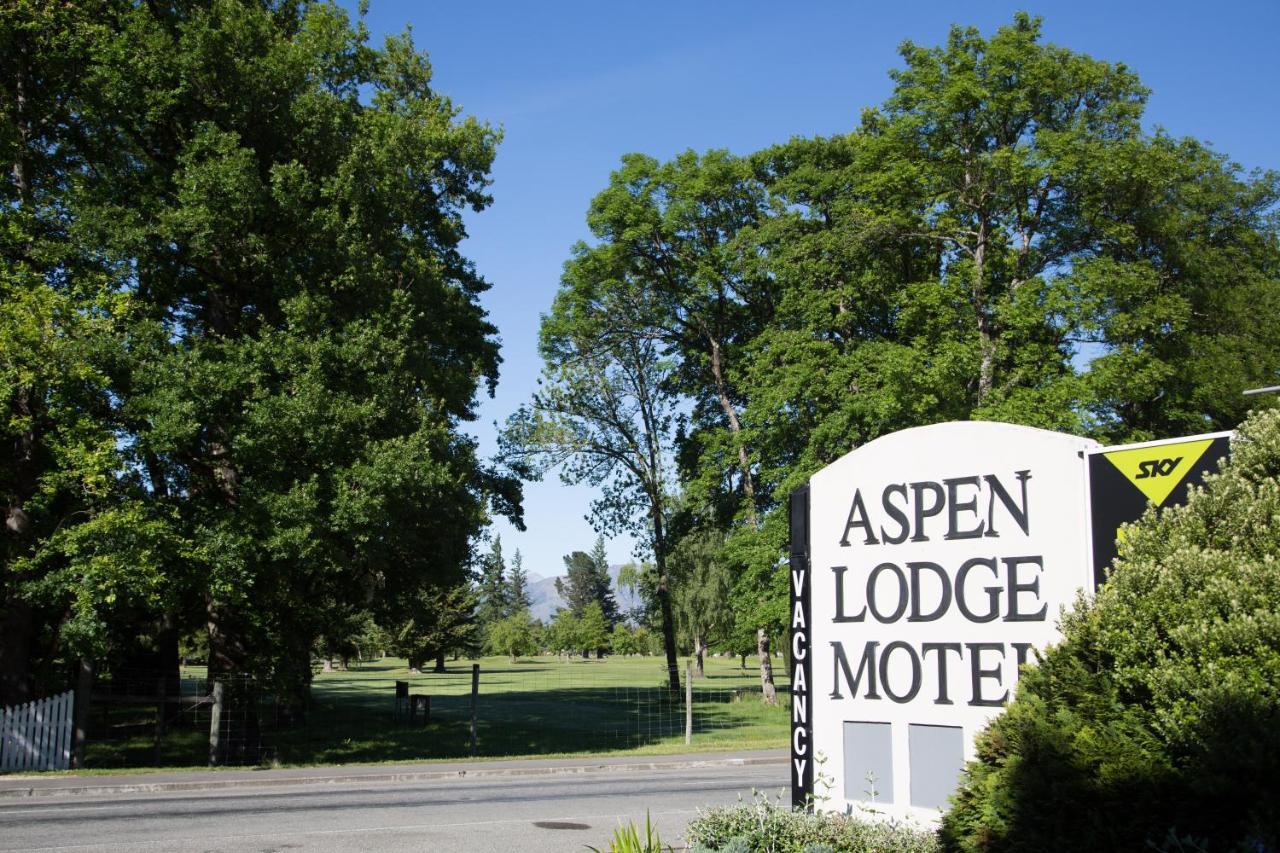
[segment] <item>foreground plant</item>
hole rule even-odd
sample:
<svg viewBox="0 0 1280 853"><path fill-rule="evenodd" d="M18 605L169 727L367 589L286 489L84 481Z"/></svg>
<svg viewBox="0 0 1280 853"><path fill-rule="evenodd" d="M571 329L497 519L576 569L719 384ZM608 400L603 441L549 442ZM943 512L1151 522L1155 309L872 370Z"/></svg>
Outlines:
<svg viewBox="0 0 1280 853"><path fill-rule="evenodd" d="M702 812L690 825L687 834L694 853L823 853L827 851L853 851L857 853L936 853L939 848L934 832L890 821L866 820L854 815L831 813L812 814L792 810L756 791L752 802Z"/></svg>
<svg viewBox="0 0 1280 853"><path fill-rule="evenodd" d="M651 823L649 813L646 812L645 832L642 839L634 822L619 825L615 830L607 851L601 851L594 847L587 848L595 853L663 853L664 849L658 833ZM667 846L665 851L673 851L673 847Z"/></svg>

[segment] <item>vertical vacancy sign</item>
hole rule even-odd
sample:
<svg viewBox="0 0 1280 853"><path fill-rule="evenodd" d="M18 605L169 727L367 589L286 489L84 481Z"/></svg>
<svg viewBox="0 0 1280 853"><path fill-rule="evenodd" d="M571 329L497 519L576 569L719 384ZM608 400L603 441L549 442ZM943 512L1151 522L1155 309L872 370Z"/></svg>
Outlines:
<svg viewBox="0 0 1280 853"><path fill-rule="evenodd" d="M809 592L810 572L808 536L809 530L809 486L804 486L790 493L790 568L791 702L792 707L791 738L792 752L791 769L793 806L810 806L810 795L813 789L814 768L810 745L812 741L812 708L809 685L812 681L811 657L809 653L810 596Z"/></svg>
<svg viewBox="0 0 1280 853"><path fill-rule="evenodd" d="M1017 681L1019 665L1057 638L1056 619L1080 589L1091 589L1085 454L1098 444L1070 435L1000 423L966 422L919 427L884 436L844 456L815 475L791 500L792 752L793 803L801 804L811 795L819 809L841 811L864 804L892 816L934 821L956 786L963 763L973 757L973 736L1003 707ZM821 762L818 790L814 790L814 761Z"/></svg>

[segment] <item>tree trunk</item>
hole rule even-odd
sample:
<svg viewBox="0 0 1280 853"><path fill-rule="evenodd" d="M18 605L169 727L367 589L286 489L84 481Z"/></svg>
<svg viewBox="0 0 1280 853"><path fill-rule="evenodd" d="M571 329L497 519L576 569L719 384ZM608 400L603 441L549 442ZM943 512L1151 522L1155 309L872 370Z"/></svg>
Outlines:
<svg viewBox="0 0 1280 853"><path fill-rule="evenodd" d="M693 642L694 648L694 668L693 673L696 678L705 678L704 658L708 647L704 637L699 633L695 633Z"/></svg>
<svg viewBox="0 0 1280 853"><path fill-rule="evenodd" d="M0 643L0 707L27 702L33 698L33 673L32 662L39 633L38 619L34 610L15 588L20 578L6 565L4 575L0 577ZM32 521L25 507L38 488L37 449L39 439L34 425L40 421L42 405L28 387L19 387L11 400L9 414L32 425L20 433L12 445L12 495L4 511L3 552L5 559L29 552Z"/></svg>
<svg viewBox="0 0 1280 853"><path fill-rule="evenodd" d="M32 669L31 665L32 643L36 635L36 624L33 610L24 600L13 598L0 616L0 707L25 703L33 698Z"/></svg>
<svg viewBox="0 0 1280 853"><path fill-rule="evenodd" d="M181 709L180 699L181 687L181 658L179 648L179 633L172 615L167 613L162 617L157 639L157 664L159 672L159 684L163 698L161 712L166 724L179 716Z"/></svg>
<svg viewBox="0 0 1280 853"><path fill-rule="evenodd" d="M433 672L440 673L444 673L446 670L446 653L443 651L438 651L435 657L435 662Z"/></svg>
<svg viewBox="0 0 1280 853"><path fill-rule="evenodd" d="M668 689L677 700L681 697L680 678L675 633L675 625L668 587L668 577L666 568L665 530L663 521L660 496L650 494L651 519L653 524L653 542L654 562L657 579L655 594L658 598L664 649L668 673Z"/></svg>
<svg viewBox="0 0 1280 853"><path fill-rule="evenodd" d="M759 656L762 691L762 699L765 704L773 705L777 703L776 688L773 680L769 638L765 629L761 628L757 630L757 651Z"/></svg>
<svg viewBox="0 0 1280 853"><path fill-rule="evenodd" d="M764 696L764 701L769 704L774 704L776 700L776 686L774 682L772 666L769 652L770 648L770 641L765 628L757 628L757 651L760 662L760 675Z"/></svg>
<svg viewBox="0 0 1280 853"><path fill-rule="evenodd" d="M980 343L980 368L979 372L977 402L979 406L985 403L990 395L994 385L994 375L996 339L989 311L987 309L984 277L985 273L985 257L988 239L988 224L984 216L979 216L978 229L974 251L974 270L971 296Z"/></svg>
<svg viewBox="0 0 1280 853"><path fill-rule="evenodd" d="M224 763L225 759L226 745L222 732L222 719L225 701L225 685L221 680L210 681L212 699L209 732L209 766L218 766Z"/></svg>
<svg viewBox="0 0 1280 853"><path fill-rule="evenodd" d="M711 367L716 386L718 399L738 448L738 461L742 472L744 496L748 503L748 520L752 527L759 528L759 519L756 512L754 486L746 448L741 442L741 426L735 409L728 395L721 363L721 351L719 342L711 338ZM758 629L757 636L758 651L762 648L760 674L766 702L773 705L776 701L776 687L773 680L771 663L768 657L768 639L763 629Z"/></svg>
<svg viewBox="0 0 1280 853"><path fill-rule="evenodd" d="M167 614L161 618L155 645L155 659L154 679L157 698L155 731L154 736L154 759L157 766L163 764L163 753L170 723L178 718L181 709L180 700L180 674L179 637L171 617Z"/></svg>
<svg viewBox="0 0 1280 853"><path fill-rule="evenodd" d="M72 767L82 770L85 766L85 755L91 706L91 698L95 672L92 660L83 658L79 661L73 713L74 725L72 747Z"/></svg>
<svg viewBox="0 0 1280 853"><path fill-rule="evenodd" d="M723 376L720 342L709 334L708 338L711 349L711 368L719 403L729 425L730 431L737 446L738 458L744 495L747 501L748 517L753 527L758 525L755 507L755 496L753 475L750 469L749 458L746 448L741 442L741 424L732 402L728 395L726 382Z"/></svg>
<svg viewBox="0 0 1280 853"><path fill-rule="evenodd" d="M33 123L28 108L27 87L29 54L25 39L19 35L14 52L20 58L19 67L13 80L14 88L14 126L17 132L18 140L15 158L11 168L14 183L20 203L25 207L29 202L31 195L31 183L27 160L30 151Z"/></svg>
<svg viewBox="0 0 1280 853"><path fill-rule="evenodd" d="M209 651L207 677L210 688L217 688L216 701L219 719L226 714L227 704L230 700L228 693L235 694L237 685L229 682L229 676L243 672L246 656L243 641L225 607L212 597L206 597L206 613ZM222 735L211 719L210 734L210 763L215 766L225 763L228 757L228 737Z"/></svg>

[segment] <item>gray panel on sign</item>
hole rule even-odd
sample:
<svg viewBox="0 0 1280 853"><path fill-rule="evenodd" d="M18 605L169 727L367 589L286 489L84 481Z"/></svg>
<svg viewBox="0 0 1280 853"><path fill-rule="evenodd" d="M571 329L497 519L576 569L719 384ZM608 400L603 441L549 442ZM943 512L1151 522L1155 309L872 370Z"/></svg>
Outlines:
<svg viewBox="0 0 1280 853"><path fill-rule="evenodd" d="M893 804L893 770L891 736L891 724L880 722L844 722L844 796L847 800Z"/></svg>
<svg viewBox="0 0 1280 853"><path fill-rule="evenodd" d="M956 789L963 766L964 739L962 727L912 724L908 726L909 746L910 797L912 806L927 808L946 808L950 796Z"/></svg>

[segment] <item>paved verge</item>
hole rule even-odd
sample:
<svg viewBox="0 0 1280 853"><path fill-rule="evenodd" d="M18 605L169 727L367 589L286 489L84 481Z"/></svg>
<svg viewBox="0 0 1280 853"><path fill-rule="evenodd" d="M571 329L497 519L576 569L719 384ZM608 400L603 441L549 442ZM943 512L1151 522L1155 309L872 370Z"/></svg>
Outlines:
<svg viewBox="0 0 1280 853"><path fill-rule="evenodd" d="M788 757L785 749L717 753L700 753L654 756L624 756L581 759L519 759L386 765L359 765L276 769L165 771L128 775L79 775L55 774L0 776L0 799L76 796L106 796L145 793L218 790L222 789L389 782L414 782L464 778L496 778L600 772L653 771L687 768L787 764Z"/></svg>

